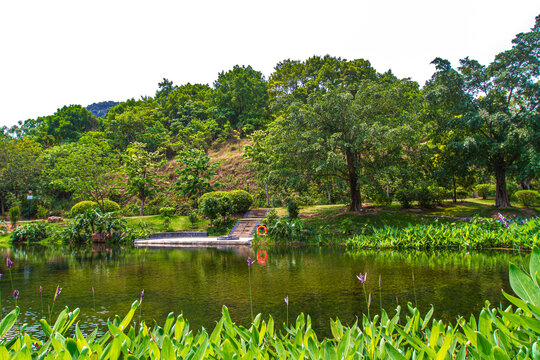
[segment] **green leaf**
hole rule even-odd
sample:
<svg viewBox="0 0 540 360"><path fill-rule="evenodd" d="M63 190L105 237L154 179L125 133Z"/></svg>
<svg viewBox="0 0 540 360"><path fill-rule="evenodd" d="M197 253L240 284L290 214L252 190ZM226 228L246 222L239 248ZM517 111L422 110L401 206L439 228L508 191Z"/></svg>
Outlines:
<svg viewBox="0 0 540 360"><path fill-rule="evenodd" d="M531 254L529 266L530 272L530 274L536 285L539 286L538 282L537 284L536 276L540 274L540 249L538 246L534 246L532 251Z"/></svg>
<svg viewBox="0 0 540 360"><path fill-rule="evenodd" d="M523 300L531 303L536 306L540 306L540 293L538 289L530 277L521 270L515 265L511 263L510 268L510 272L509 276L510 280L510 284L515 293Z"/></svg>
<svg viewBox="0 0 540 360"><path fill-rule="evenodd" d="M407 360L404 356L389 343L387 343L389 342L385 343L385 348L391 360Z"/></svg>
<svg viewBox="0 0 540 360"><path fill-rule="evenodd" d="M9 313L4 317L0 323L0 338L3 338L6 334L12 328L16 321L20 312L19 307L17 307Z"/></svg>
<svg viewBox="0 0 540 360"><path fill-rule="evenodd" d="M510 360L510 358L499 346L495 346L492 350L492 356L494 360Z"/></svg>

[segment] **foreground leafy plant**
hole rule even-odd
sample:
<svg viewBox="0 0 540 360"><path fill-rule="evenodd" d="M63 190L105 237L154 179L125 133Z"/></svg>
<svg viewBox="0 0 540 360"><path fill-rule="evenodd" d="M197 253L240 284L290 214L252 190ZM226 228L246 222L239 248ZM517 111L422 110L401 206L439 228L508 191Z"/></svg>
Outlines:
<svg viewBox="0 0 540 360"><path fill-rule="evenodd" d="M353 326L345 326L338 319L330 321L332 337L319 340L311 325L311 317L300 314L294 323L278 330L272 316L265 322L259 313L248 328L233 323L226 306L222 308L222 316L211 333L204 329L194 333L182 315L175 317L171 312L163 325L150 328L143 322L137 324L131 323L139 304L138 300L133 303L127 315L122 320L118 316L107 322L107 331L101 338L97 338L97 329L85 338L77 323L70 337L67 333L76 320L80 310L63 309L52 327L45 319L40 321L44 337L39 339L26 333L24 325L20 331L12 330L19 314L18 307L0 321L0 359L39 359L231 359L235 358L256 359L397 359L537 359L540 355L540 249L534 246L529 265L530 275L512 264L510 268L510 282L516 296L504 293L505 297L518 308L495 309L488 302L477 317L472 316L467 320L460 317L454 325L432 319L433 308L423 318L419 311L409 304L402 319L402 307L397 307L395 314L391 317L383 310L371 320L364 314Z"/></svg>

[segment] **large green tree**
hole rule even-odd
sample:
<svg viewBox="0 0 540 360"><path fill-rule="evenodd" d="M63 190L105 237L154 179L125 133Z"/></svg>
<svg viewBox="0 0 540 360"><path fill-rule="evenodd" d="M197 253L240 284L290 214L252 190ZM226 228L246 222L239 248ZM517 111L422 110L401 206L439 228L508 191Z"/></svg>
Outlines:
<svg viewBox="0 0 540 360"><path fill-rule="evenodd" d="M57 110L55 114L25 121L20 127L18 131L20 135L27 135L32 137L39 142L45 145L55 145L63 143L77 141L85 132L92 131L99 129L99 123L97 119L91 112L79 105L69 105Z"/></svg>
<svg viewBox="0 0 540 360"><path fill-rule="evenodd" d="M218 117L228 120L234 128L241 130L243 129L248 132L263 125L266 121L268 117L268 102L267 83L261 72L255 70L250 66L240 66L236 65L233 69L226 72L220 72L217 79L214 83L214 100L219 112Z"/></svg>
<svg viewBox="0 0 540 360"><path fill-rule="evenodd" d="M436 71L426 88L433 105L437 107L447 107L452 109L446 113L454 116L444 116L440 118L441 131L457 130L463 134L460 147L464 148L474 154L476 166L484 166L493 173L496 180L496 206L503 208L511 206L506 183L507 173L518 165L525 156L535 159L531 154L537 152L540 141L540 16L537 16L535 25L530 32L518 34L513 41L512 49L499 53L488 67L481 64L477 61L469 58L461 59L459 69L454 69L446 59L435 59Z"/></svg>
<svg viewBox="0 0 540 360"><path fill-rule="evenodd" d="M216 173L215 169L220 165L217 163L211 163L209 157L205 154L203 150L197 149L192 149L182 152L178 155L177 162L180 168L176 170L178 177L177 181L174 184L174 188L179 191L185 196L194 200L198 198L205 193L213 190L211 183L212 178Z"/></svg>
<svg viewBox="0 0 540 360"><path fill-rule="evenodd" d="M159 188L158 183L159 175L158 171L160 166L163 165L162 156L158 151L150 152L146 150L146 144L135 142L129 146L124 157L124 167L127 178L126 186L130 195L136 196L140 201L140 216L144 216L144 208L146 200L157 192Z"/></svg>
<svg viewBox="0 0 540 360"><path fill-rule="evenodd" d="M12 197L15 200L21 200L21 197L27 194L29 190L34 191L40 187L40 175L42 168L42 164L40 157L43 151L41 145L27 138L18 139L14 139L10 137L0 136L0 210L2 215L4 215L5 207L8 197Z"/></svg>
<svg viewBox="0 0 540 360"><path fill-rule="evenodd" d="M386 73L375 80L367 79L359 82L353 94L347 88L338 88L324 92L312 93L305 104L297 102L290 106L285 113L269 126L266 149L272 153L273 163L270 167L282 170L283 177L291 178L285 174L294 171L300 172L302 181L319 178L337 177L342 179L348 184L350 197L350 210L359 211L362 205L361 189L363 185L377 183L376 173L385 167L391 166L393 160L400 161L415 144L415 131L418 123L415 113L421 98L417 84L408 80L400 80Z"/></svg>
<svg viewBox="0 0 540 360"><path fill-rule="evenodd" d="M51 189L57 189L72 192L75 198L83 200L92 200L98 203L102 211L104 211L104 200L107 199L112 189L118 185L118 173L120 169L119 157L111 148L102 136L87 136L82 137L77 143L66 144L49 149L44 157L45 166L43 175L47 180Z"/></svg>

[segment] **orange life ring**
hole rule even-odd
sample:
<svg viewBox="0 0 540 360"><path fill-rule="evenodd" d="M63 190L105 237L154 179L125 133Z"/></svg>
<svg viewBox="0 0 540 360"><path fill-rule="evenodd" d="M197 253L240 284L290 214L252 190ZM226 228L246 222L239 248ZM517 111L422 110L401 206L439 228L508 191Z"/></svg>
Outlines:
<svg viewBox="0 0 540 360"><path fill-rule="evenodd" d="M266 251L264 250L259 250L257 253L257 261L261 263L265 263L267 260L268 256Z"/></svg>
<svg viewBox="0 0 540 360"><path fill-rule="evenodd" d="M263 237L267 235L268 231L267 227L264 225L259 225L257 228L257 234L261 237ZM263 232L261 233L260 229L261 230L262 228Z"/></svg>

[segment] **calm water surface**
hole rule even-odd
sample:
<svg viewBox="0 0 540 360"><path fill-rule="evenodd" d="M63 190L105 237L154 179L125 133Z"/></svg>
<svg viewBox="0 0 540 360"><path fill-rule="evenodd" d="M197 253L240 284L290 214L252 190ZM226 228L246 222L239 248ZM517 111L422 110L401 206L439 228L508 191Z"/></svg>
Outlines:
<svg viewBox="0 0 540 360"><path fill-rule="evenodd" d="M233 321L247 325L250 320L250 312L247 257L257 258L251 248L219 249L128 249L17 247L0 251L3 258L0 270L4 275L0 281L3 313L13 308L12 289L5 260L8 256L15 261L12 271L14 288L20 291L19 303L24 321L30 324L29 330L39 335L38 320L42 315L39 287L43 285L44 316L47 317L47 306L51 303L57 285L63 289L55 305L55 313L65 306L81 308L79 326L87 332L94 330L96 323L104 332L107 320L116 314L123 316L144 288L145 295L142 307L142 318L151 324L154 318L161 325L169 312L183 313L193 328L205 327L211 329L220 317L222 305L228 305ZM251 269L254 313L272 314L279 324L286 319L285 296L290 298L289 316L292 320L300 311L312 316L313 327L321 336L330 335L329 319L338 317L345 323L352 324L361 313L367 311L363 290L355 276L361 272L369 274L365 289L372 295L371 314L379 312L380 304L391 313L398 302L401 306L409 302L417 305L425 314L432 304L435 308L435 317L450 321L461 315L477 314L487 299L493 304L505 304L500 289L509 292L508 269L510 262L521 264L528 262L528 253L489 251L481 252L347 251L341 248L304 247L300 248L269 248L267 263L255 263ZM92 298L92 286L96 294ZM379 290L379 275L382 284Z"/></svg>

